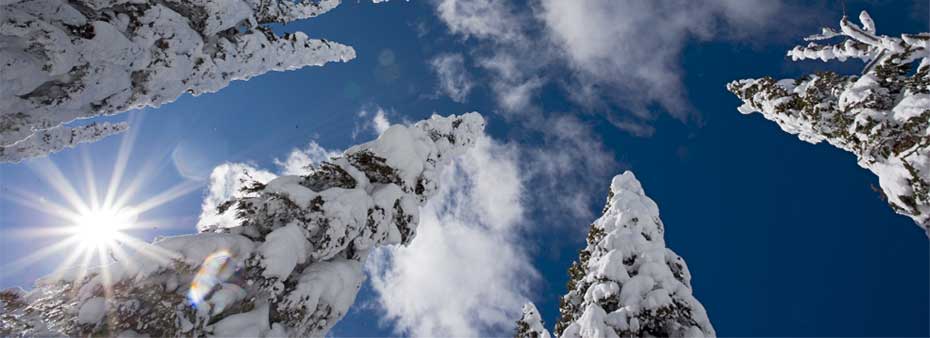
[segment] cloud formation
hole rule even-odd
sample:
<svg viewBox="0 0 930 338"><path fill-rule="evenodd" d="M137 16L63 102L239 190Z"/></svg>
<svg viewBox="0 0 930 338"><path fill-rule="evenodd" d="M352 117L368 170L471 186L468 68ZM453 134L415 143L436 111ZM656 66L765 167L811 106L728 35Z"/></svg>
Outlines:
<svg viewBox="0 0 930 338"><path fill-rule="evenodd" d="M509 115L521 115L535 113L541 109L534 99L541 88L550 83L559 85L568 97L584 111L598 113L614 126L635 136L651 136L655 130L650 123L663 111L682 121L700 120L699 114L691 108L681 81L680 55L683 49L692 40L736 39L773 29L772 18L785 10L779 1L753 0L714 0L698 2L682 0L581 0L575 1L533 0L521 10L517 10L507 2L484 0L439 0L434 2L437 15L453 35L477 42L471 51L476 63L487 71L487 80L500 108Z"/></svg>
<svg viewBox="0 0 930 338"><path fill-rule="evenodd" d="M391 124L387 118L384 110L379 107L379 108L372 119L372 125L375 131L379 135L381 134L389 128Z"/></svg>
<svg viewBox="0 0 930 338"><path fill-rule="evenodd" d="M628 0L585 0L575 1L541 0L540 17L551 40L560 47L561 55L577 76L572 83L581 89L572 93L574 98L587 107L609 109L611 104L624 104L629 112L639 118L648 119L653 115L649 110L650 105L657 104L677 118L684 120L688 118L689 110L681 80L680 53L690 39L704 40L735 37L745 32L760 29L780 8L779 2L759 0L720 0L702 1L662 0L650 1ZM602 86L609 90L597 90Z"/></svg>
<svg viewBox="0 0 930 338"><path fill-rule="evenodd" d="M505 2L492 0L441 0L435 2L437 15L444 21L451 32L465 37L488 38L503 41L512 41L524 39L522 23L522 18L514 14L514 10Z"/></svg>
<svg viewBox="0 0 930 338"><path fill-rule="evenodd" d="M430 63L433 71L435 72L439 80L439 87L441 92L457 102L464 102L469 94L474 84L465 67L464 58L461 54L442 54L432 59Z"/></svg>
<svg viewBox="0 0 930 338"><path fill-rule="evenodd" d="M362 121L360 125L357 121L352 133L353 139L357 138L360 133L370 131L374 133L374 136L378 136L390 127L391 123L387 116L387 112L381 106L377 106L373 109L367 108L360 110L357 116Z"/></svg>
<svg viewBox="0 0 930 338"><path fill-rule="evenodd" d="M593 219L590 205L599 203L603 195L590 193L602 187L618 166L588 125L573 116L555 115L526 122L535 129L527 131L529 137L548 135L539 146L519 146L511 143L503 144L488 137L481 138L476 146L447 169L442 178L442 189L422 210L417 237L408 247L386 248L372 255L367 266L376 295L376 306L400 334L421 337L452 336L491 336L511 332L514 319L519 317L522 305L533 294L529 291L539 282L537 270L533 266L529 255L539 248L525 241L528 233L542 231L568 231L583 239L584 227L577 226ZM549 224L528 224L526 214L531 212L549 219Z"/></svg>
<svg viewBox="0 0 930 338"><path fill-rule="evenodd" d="M497 143L486 136L444 173L440 192L423 208L416 239L407 247L384 248L372 255L367 266L373 287L379 297L377 301L386 318L393 321L397 333L419 337L458 336L485 336L510 330L526 299L529 287L539 276L520 242L524 206L521 197L523 190L522 174L517 161L518 154L515 148Z"/></svg>
<svg viewBox="0 0 930 338"><path fill-rule="evenodd" d="M312 167L332 157L340 155L342 151L336 150L327 150L314 141L311 141L305 149L293 149L284 161L275 158L274 162L278 167L281 175L304 175L308 173Z"/></svg>
<svg viewBox="0 0 930 338"><path fill-rule="evenodd" d="M555 114L532 123L537 131L530 132L531 136L541 134L546 135L540 138L542 143L538 146L524 148L522 157L526 175L533 185L533 191L526 198L531 201L535 213L542 214L549 220L555 222L564 222L564 226L573 227L596 218L591 210L598 207L603 201L603 191L605 184L622 167L614 159L613 153L607 149L588 124L574 116ZM575 228L586 232L584 227Z"/></svg>

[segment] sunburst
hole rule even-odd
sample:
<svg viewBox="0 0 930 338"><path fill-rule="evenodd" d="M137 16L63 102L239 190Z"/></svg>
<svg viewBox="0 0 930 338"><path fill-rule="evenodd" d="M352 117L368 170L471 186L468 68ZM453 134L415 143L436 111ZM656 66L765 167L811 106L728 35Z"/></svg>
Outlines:
<svg viewBox="0 0 930 338"><path fill-rule="evenodd" d="M78 243L88 249L96 249L99 247L109 247L117 243L123 235L122 231L131 227L134 223L136 214L129 210L105 208L90 209L87 213L79 215L72 226L69 228L78 239Z"/></svg>
<svg viewBox="0 0 930 338"><path fill-rule="evenodd" d="M175 254L131 236L132 231L157 227L164 228L173 226L169 220L144 220L144 213L186 194L200 189L203 183L187 180L137 203L130 203L138 198L137 194L152 177L158 158L150 156L140 170L136 170L126 184L122 184L136 136L134 130L138 130L139 119L135 115L130 123L136 126L123 136L103 199L98 193L96 175L92 161L85 148L81 149L84 180L87 186L80 192L72 183L81 173L65 173L51 160L46 158L33 160L27 165L58 194L57 198L47 198L13 187L9 188L12 193L3 196L13 202L49 215L58 221L52 226L33 226L16 232L26 236L50 236L59 239L53 244L39 249L4 265L3 273L8 274L31 266L38 261L58 256L63 258L51 275L60 276L66 273L81 276L93 271L99 272L105 283L109 282L110 268L114 263L125 266L135 264L140 256L146 260L166 261ZM64 205L53 201L64 200Z"/></svg>

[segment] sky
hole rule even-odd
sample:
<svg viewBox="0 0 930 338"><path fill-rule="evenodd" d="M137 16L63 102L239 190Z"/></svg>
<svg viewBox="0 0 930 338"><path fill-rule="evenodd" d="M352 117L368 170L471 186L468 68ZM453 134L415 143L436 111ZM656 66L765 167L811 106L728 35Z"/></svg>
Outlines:
<svg viewBox="0 0 930 338"><path fill-rule="evenodd" d="M56 239L37 236L30 230L53 224L54 218L14 202L18 195L59 201L61 194L41 174L53 168L84 193L89 182L104 190L113 176L122 177L120 192L138 183L130 204L167 192L173 198L140 216L156 225L129 233L143 240L194 232L213 168L224 163L244 163L280 174L334 151L375 138L386 124L416 121L430 116L479 111L488 119L487 137L445 172L441 191L425 208L416 240L408 247L374 251L366 269L369 276L351 312L332 330L332 336L509 336L524 301L535 301L547 325L555 323L570 264L584 245L585 234L603 206L611 176L632 169L659 207L666 229L666 243L689 263L694 291L720 336L930 336L930 261L926 234L908 218L894 214L870 186L879 184L875 176L856 165L855 156L825 144L805 144L760 116L737 113L738 99L724 89L728 81L769 75L783 79L825 69L856 73L860 66L786 60L785 52L821 26L835 27L843 11L836 2L710 1L531 1L439 0L374 4L348 1L323 16L274 28L281 31L298 30L355 47L358 57L350 62L269 74L233 83L221 91L105 119L130 121L130 133L20 164L0 164L0 256L11 263L54 243ZM847 1L849 13L869 10L880 34L926 31L930 9L926 1ZM24 286L51 272L64 257L54 256L20 266L4 265L0 287ZM129 150L124 176L111 172L122 150Z"/></svg>

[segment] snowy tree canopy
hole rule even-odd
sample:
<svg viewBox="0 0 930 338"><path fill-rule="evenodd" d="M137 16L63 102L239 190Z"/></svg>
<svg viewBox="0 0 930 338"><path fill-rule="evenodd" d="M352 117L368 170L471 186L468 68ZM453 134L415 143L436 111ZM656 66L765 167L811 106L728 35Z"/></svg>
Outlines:
<svg viewBox="0 0 930 338"><path fill-rule="evenodd" d="M416 234L420 207L439 189L437 180L445 164L474 144L483 132L484 120L477 112L458 116L434 117L411 126L393 125L376 140L353 147L303 176L287 175L262 183L258 181L246 182L240 195L204 214L235 213L234 224L218 224L202 227L199 234L160 239L129 261L119 262L87 272L50 276L39 281L33 291L11 290L0 292L0 336L65 334L70 336L141 334L155 337L176 336L324 336L347 312L364 280L363 265L370 251L377 246L410 243ZM218 222L229 222L231 218L217 217Z"/></svg>
<svg viewBox="0 0 930 338"><path fill-rule="evenodd" d="M1 0L0 5L0 91L0 162L14 162L98 139L122 131L125 127L86 127L80 131L55 131L74 120L114 114L149 106L155 107L174 100L185 92L197 95L220 90L234 80L244 80L271 71L293 70L306 66L319 66L331 61L348 61L356 56L351 47L324 40L312 39L302 32L277 36L268 26L312 17L325 13L339 4L340 0L160 0Z"/></svg>
<svg viewBox="0 0 930 338"><path fill-rule="evenodd" d="M528 303L523 306L521 319L517 321L517 329L515 334L515 338L550 338L551 336L548 330L547 330L539 312L535 305L531 303Z"/></svg>
<svg viewBox="0 0 930 338"><path fill-rule="evenodd" d="M930 231L930 33L906 34L896 37L876 34L875 23L864 10L859 17L861 26L842 18L839 31L825 27L821 33L807 37L809 45L796 47L787 53L794 60L820 59L824 61L858 59L866 63L861 75L842 75L832 72L820 72L797 79L776 80L770 77L734 81L727 88L745 102L738 110L745 114L760 112L766 119L776 122L783 130L811 143L827 142L856 155L860 166L878 175L884 198L897 213L910 217L925 230ZM831 39L843 40L832 44L819 43Z"/></svg>
<svg viewBox="0 0 930 338"><path fill-rule="evenodd" d="M664 226L659 217L658 207L644 192L640 183L630 171L613 177L603 216L593 223L587 237L587 247L580 251L579 258L569 269L568 293L561 299L560 316L554 331L559 337L697 337L714 336L715 332L702 305L692 294L690 273L683 259L666 247L664 240Z"/></svg>

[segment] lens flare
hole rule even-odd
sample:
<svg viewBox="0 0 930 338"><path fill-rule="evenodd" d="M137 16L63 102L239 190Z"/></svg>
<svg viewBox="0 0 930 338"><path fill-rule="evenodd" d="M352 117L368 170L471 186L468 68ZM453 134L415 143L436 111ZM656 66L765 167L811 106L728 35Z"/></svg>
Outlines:
<svg viewBox="0 0 930 338"><path fill-rule="evenodd" d="M211 254L206 257L197 274L192 281L190 289L188 293L188 299L191 304L198 307L215 287L224 281L235 271L232 262L232 255L226 250L221 250Z"/></svg>

